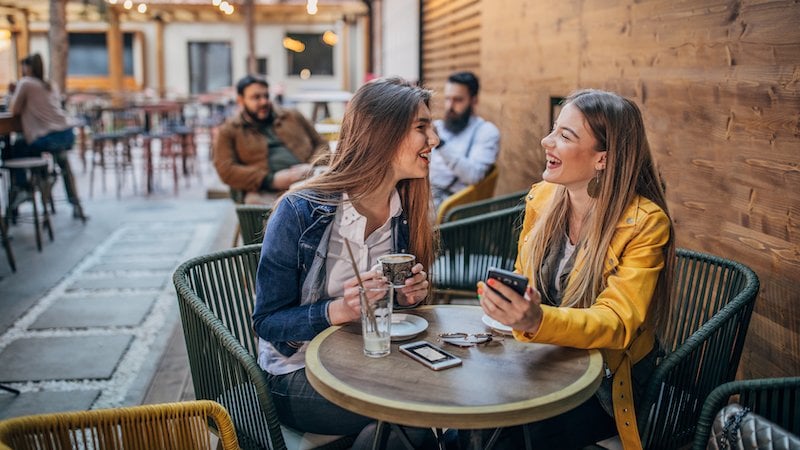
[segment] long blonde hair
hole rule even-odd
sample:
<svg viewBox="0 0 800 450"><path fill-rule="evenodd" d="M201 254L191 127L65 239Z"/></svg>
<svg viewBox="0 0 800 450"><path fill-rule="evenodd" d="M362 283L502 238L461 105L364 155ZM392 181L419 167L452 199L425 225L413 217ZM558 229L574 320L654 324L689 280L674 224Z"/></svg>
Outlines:
<svg viewBox="0 0 800 450"><path fill-rule="evenodd" d="M577 244L583 255L582 261L576 261L575 266L583 265L583 269L571 275L571 281L564 290L562 305L583 308L590 307L605 287L604 268L606 255L618 223L625 210L638 195L647 198L659 206L669 218L669 214L661 178L654 165L640 110L635 103L614 93L596 90L582 90L572 94L565 100L565 104L572 104L580 110L598 143L597 151L606 151L606 168L600 174L601 188L592 208L584 219L586 224ZM527 243L530 247L531 260L525 262L538 274L548 250L556 238L563 235L570 212L570 204L566 187L559 186L552 201L535 224ZM659 277L648 317L657 331L661 331L668 321L671 310L671 288L674 266L674 238L672 231L664 250L665 263ZM547 280L536 279L532 282L536 287L548 284Z"/></svg>
<svg viewBox="0 0 800 450"><path fill-rule="evenodd" d="M370 189L391 175L391 161L395 158L402 142L415 120L421 103L429 106L431 91L414 85L399 77L375 79L362 86L354 95L348 104L343 120L336 152L323 157L314 164L326 164L329 168L318 176L308 180L294 192L313 201L329 204L343 192L347 192L350 200L356 202L370 193ZM397 187L410 230L409 251L429 270L434 258L434 234L432 224L431 194L429 178L400 180Z"/></svg>

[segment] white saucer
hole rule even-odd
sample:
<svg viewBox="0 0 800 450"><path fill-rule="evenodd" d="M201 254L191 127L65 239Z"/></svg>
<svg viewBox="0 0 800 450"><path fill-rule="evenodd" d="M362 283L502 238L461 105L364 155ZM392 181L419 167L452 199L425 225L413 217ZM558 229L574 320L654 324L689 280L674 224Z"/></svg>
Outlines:
<svg viewBox="0 0 800 450"><path fill-rule="evenodd" d="M512 335L512 328L499 322L484 314L482 317L482 322L487 326L493 330L505 335Z"/></svg>
<svg viewBox="0 0 800 450"><path fill-rule="evenodd" d="M412 338L427 329L429 324L424 318L415 315L400 313L392 313L391 340L394 341L400 341Z"/></svg>

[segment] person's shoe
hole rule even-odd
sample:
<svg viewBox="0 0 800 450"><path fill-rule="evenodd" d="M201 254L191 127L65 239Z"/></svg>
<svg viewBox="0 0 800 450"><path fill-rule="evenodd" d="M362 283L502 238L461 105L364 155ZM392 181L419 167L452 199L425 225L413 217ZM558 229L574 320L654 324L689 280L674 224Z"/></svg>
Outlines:
<svg viewBox="0 0 800 450"><path fill-rule="evenodd" d="M89 217L84 214L82 207L80 204L78 204L73 206L73 218L78 219L85 223L88 219Z"/></svg>

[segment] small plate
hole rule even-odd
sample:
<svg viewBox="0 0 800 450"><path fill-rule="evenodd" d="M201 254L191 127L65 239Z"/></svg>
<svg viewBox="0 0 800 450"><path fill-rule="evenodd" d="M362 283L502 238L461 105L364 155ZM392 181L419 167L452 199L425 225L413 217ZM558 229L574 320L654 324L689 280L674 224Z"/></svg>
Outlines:
<svg viewBox="0 0 800 450"><path fill-rule="evenodd" d="M499 322L484 314L482 317L482 321L485 325L498 332L505 335L512 335L512 328Z"/></svg>
<svg viewBox="0 0 800 450"><path fill-rule="evenodd" d="M400 313L392 313L391 340L394 341L400 341L412 338L427 329L429 324L424 318L415 315Z"/></svg>

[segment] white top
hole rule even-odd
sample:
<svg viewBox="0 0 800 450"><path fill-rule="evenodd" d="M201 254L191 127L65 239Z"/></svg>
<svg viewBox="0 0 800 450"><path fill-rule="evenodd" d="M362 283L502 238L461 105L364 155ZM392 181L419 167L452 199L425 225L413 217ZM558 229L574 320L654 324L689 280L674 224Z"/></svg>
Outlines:
<svg viewBox="0 0 800 450"><path fill-rule="evenodd" d="M565 266L570 259L574 252L576 248L576 244L571 243L568 235L565 235L564 241L564 245L563 254L558 264L558 269L556 273L555 282L555 288L560 296L561 291L564 286L561 286L562 273L564 270Z"/></svg>
<svg viewBox="0 0 800 450"><path fill-rule="evenodd" d="M337 210L332 225L325 262L326 278L326 292L330 298L342 297L345 281L355 276L343 238L348 239L360 273L376 266L378 257L392 252L392 240L391 219L401 214L402 208L399 194L395 189L390 200L390 216L388 220L365 239L364 235L367 219L357 211L349 201L346 192L343 196L343 203ZM306 341L293 355L287 357L279 352L267 342L259 337L258 364L272 375L281 375L290 373L305 367L305 355L308 344Z"/></svg>
<svg viewBox="0 0 800 450"><path fill-rule="evenodd" d="M333 223L329 243L326 261L327 285L327 295L332 298L343 296L343 285L345 281L355 276L344 241L345 237L349 241L359 271L363 272L375 267L378 263L377 258L393 252L392 241L391 218L401 215L402 209L399 195L395 189L390 200L390 218L365 239L364 237L367 219L357 211L349 201L346 192L343 196L344 203L337 211Z"/></svg>

